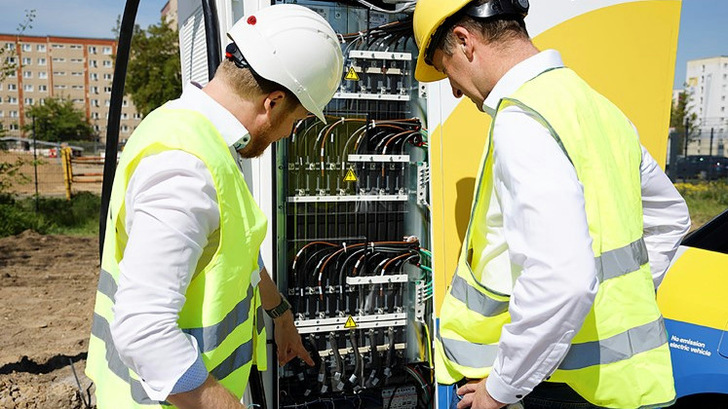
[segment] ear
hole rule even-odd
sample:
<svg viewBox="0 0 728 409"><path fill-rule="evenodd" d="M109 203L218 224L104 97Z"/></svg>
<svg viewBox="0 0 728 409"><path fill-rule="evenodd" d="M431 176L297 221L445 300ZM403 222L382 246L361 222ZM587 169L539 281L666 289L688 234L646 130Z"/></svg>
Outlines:
<svg viewBox="0 0 728 409"><path fill-rule="evenodd" d="M283 106L283 103L287 95L281 90L277 90L270 93L265 97L264 102L264 108L267 114L271 114L275 110L277 114L279 112L279 108Z"/></svg>
<svg viewBox="0 0 728 409"><path fill-rule="evenodd" d="M456 40L457 48L456 52L462 50L469 62L473 60L474 49L475 43L475 39L472 33L462 26L455 26L453 29L453 34Z"/></svg>

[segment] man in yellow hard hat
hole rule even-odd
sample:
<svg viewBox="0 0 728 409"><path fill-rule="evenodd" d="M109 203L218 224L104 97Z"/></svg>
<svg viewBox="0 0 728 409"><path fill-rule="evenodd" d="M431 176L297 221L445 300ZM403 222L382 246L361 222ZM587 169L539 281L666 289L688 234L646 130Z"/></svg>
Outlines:
<svg viewBox="0 0 728 409"><path fill-rule="evenodd" d="M524 21L529 8L528 0L418 0L413 19L415 38L420 49L415 76L425 82L448 78L455 98L467 96L480 110L493 117L478 179L470 221L455 274L442 303L436 346L436 371L438 383L459 386L452 407L497 408L523 400L526 408L631 408L668 406L675 398L670 356L663 320L655 302L655 291L690 224L685 202L639 141L637 131L621 111L566 67L556 50L539 51L530 40Z"/></svg>
<svg viewBox="0 0 728 409"><path fill-rule="evenodd" d="M280 4L246 15L227 32L231 42L213 79L205 87L190 82L181 96L148 114L128 141L116 171L109 209L86 370L96 387L97 408L189 408L240 409L252 366L266 368L266 336L263 310L274 320L278 362L282 365L297 356L313 365L293 322L292 312L259 260L259 250L266 233L267 219L256 203L242 174L242 158L257 157L272 143L289 135L295 122L312 113L324 121L323 110L339 87L344 62L337 36L326 20L310 9L294 4Z"/></svg>

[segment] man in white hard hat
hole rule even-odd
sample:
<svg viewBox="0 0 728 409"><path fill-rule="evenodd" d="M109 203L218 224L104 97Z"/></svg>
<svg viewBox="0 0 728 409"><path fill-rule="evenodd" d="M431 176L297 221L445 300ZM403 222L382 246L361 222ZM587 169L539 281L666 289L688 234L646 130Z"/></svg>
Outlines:
<svg viewBox="0 0 728 409"><path fill-rule="evenodd" d="M98 408L166 407L193 408L240 408L252 364L264 370L266 342L262 313L263 309L273 318L279 363L284 364L297 356L313 366L294 325L290 307L258 260L259 248L265 234L267 221L250 194L240 170L240 158L258 157L271 143L289 135L295 122L311 112L324 121L323 110L339 86L344 62L335 33L325 20L309 9L294 5L275 5L243 18L227 33L232 42L214 78L204 88L189 83L179 99L171 101L148 115L129 139L116 172L110 205L86 372L95 383Z"/></svg>
<svg viewBox="0 0 728 409"><path fill-rule="evenodd" d="M557 50L538 51L529 38L524 20L529 0L418 0L413 19L415 37L420 50L415 75L422 82L448 78L455 98L466 96L493 119L478 181L470 221L456 271L441 305L435 367L438 383L457 386L456 408L494 409L523 400L526 408L631 408L668 406L675 396L669 348L662 318L654 294L690 222L685 202L640 142L635 128L619 109L566 67Z"/></svg>

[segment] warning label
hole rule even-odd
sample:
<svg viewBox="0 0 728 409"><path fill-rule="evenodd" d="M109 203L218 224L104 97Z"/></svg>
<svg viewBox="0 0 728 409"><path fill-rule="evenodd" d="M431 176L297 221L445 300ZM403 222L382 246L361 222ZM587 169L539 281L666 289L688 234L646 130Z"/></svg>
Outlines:
<svg viewBox="0 0 728 409"><path fill-rule="evenodd" d="M350 67L345 77L345 80L354 81L358 81L361 79L360 78L355 70L353 66L351 67Z"/></svg>
<svg viewBox="0 0 728 409"><path fill-rule="evenodd" d="M356 328L357 326L356 322L354 321L352 316L349 316L344 326L344 328L351 329Z"/></svg>
<svg viewBox="0 0 728 409"><path fill-rule="evenodd" d="M358 179L353 169L349 168L343 180L346 182L356 182Z"/></svg>

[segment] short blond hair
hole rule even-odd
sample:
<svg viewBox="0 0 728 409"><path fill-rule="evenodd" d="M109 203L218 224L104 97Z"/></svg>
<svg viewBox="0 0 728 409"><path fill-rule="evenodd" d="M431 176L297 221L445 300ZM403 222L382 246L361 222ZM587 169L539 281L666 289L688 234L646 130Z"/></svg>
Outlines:
<svg viewBox="0 0 728 409"><path fill-rule="evenodd" d="M262 95L268 94L275 91L282 91L286 94L285 105L286 109L291 111L297 108L300 103L296 96L289 90L283 86L275 82L266 79L255 73L250 68L239 68L231 61L226 59L221 62L214 76L223 80L232 90L237 95L244 98L253 98Z"/></svg>

